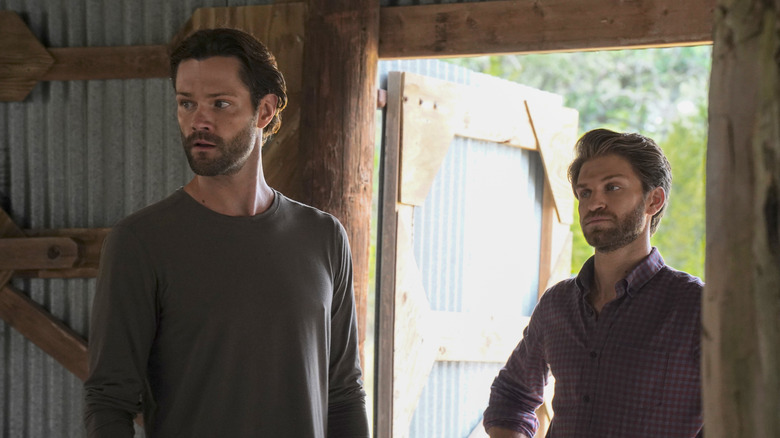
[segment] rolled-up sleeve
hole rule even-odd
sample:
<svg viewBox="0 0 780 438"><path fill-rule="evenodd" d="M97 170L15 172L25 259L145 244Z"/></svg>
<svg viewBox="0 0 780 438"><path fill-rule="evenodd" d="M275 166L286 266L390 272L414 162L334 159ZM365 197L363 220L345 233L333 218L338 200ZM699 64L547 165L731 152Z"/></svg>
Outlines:
<svg viewBox="0 0 780 438"><path fill-rule="evenodd" d="M483 424L486 430L496 426L520 432L530 437L534 435L539 425L535 412L542 403L549 369L545 358L543 346L543 333L541 329L541 320L538 307L524 331L523 337L492 384L488 407L484 413Z"/></svg>

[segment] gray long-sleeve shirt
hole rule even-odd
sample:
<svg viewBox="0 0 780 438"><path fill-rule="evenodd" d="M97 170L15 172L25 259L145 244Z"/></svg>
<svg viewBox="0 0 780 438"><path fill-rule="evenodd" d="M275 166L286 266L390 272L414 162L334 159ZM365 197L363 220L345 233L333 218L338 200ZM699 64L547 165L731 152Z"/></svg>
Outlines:
<svg viewBox="0 0 780 438"><path fill-rule="evenodd" d="M171 196L124 219L110 233L104 247L90 327L90 375L85 384L85 421L89 437L133 436L132 417L143 410L147 437L204 437L223 436L368 437L368 429L359 361L350 251L344 229L333 216L290 200L277 192L273 204L266 212L252 217L223 216L199 204L181 189Z"/></svg>

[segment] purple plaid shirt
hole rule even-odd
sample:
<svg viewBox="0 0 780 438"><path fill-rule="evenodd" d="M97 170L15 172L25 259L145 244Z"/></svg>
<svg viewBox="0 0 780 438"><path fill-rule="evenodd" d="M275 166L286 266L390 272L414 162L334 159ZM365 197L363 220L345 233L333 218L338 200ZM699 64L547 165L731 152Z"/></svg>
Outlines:
<svg viewBox="0 0 780 438"><path fill-rule="evenodd" d="M484 428L499 426L533 436L539 424L533 411L542 403L548 371L555 377L554 415L548 437L595 438L694 438L702 429L702 417L700 371L701 297L703 285L700 279L667 267L654 247L652 253L616 285L617 298L605 305L599 317L587 300L593 272L593 258L587 261L577 277L557 283L541 297L522 339L492 384L488 409L484 413Z"/></svg>

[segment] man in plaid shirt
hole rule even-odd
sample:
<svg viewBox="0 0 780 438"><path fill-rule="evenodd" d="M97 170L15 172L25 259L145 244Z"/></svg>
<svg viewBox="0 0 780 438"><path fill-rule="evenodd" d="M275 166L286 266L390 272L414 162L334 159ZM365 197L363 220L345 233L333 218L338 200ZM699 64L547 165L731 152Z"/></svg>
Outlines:
<svg viewBox="0 0 780 438"><path fill-rule="evenodd" d="M655 231L666 207L671 185L671 168L663 153L653 140L637 134L623 134L598 128L583 135L576 145L577 156L569 168L569 178L579 203L580 224L586 239L596 250L576 277L559 282L542 295L521 341L492 384L489 405L484 415L484 426L492 438L533 437L538 427L535 411L543 401L543 391L549 372L555 377L554 416L547 436L551 438L641 438L645 437L688 438L702 436L702 414L700 373L701 297L703 284L700 279L666 266L658 250L650 245L650 237Z"/></svg>

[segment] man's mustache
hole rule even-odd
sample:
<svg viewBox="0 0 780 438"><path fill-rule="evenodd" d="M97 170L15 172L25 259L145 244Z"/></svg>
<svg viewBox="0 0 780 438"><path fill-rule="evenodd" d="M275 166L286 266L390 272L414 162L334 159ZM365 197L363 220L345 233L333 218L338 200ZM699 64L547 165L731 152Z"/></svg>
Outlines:
<svg viewBox="0 0 780 438"><path fill-rule="evenodd" d="M222 145L222 138L215 134L209 132L203 131L199 131L193 133L186 137L185 141L188 146L192 147L196 141L203 141L211 143L215 145Z"/></svg>

